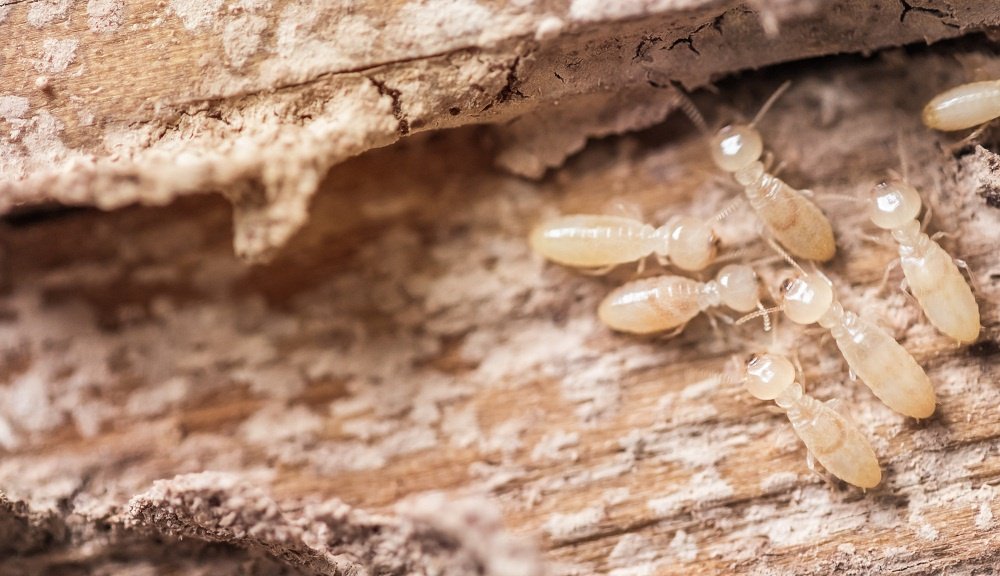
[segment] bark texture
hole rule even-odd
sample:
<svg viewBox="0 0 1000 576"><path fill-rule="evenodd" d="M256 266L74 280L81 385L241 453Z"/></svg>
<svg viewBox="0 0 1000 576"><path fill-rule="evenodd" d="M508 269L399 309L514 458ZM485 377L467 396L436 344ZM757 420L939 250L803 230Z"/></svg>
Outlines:
<svg viewBox="0 0 1000 576"><path fill-rule="evenodd" d="M511 574L980 574L998 568L997 508L1000 357L1000 160L995 129L968 147L921 127L918 110L938 90L1000 71L989 27L1000 23L993 3L763 2L501 3L360 3L335 7L319 2L137 2L53 0L0 6L0 129L0 202L4 207L0 350L0 573ZM737 192L712 169L700 134L671 112L673 80L693 88L715 82L718 93L697 93L696 103L712 122L751 116L778 84L795 83L759 126L788 183L813 190L834 224L840 253L827 269L845 306L882 323L925 366L939 393L937 414L922 424L900 418L849 378L834 346L819 336L782 323L773 338L754 324L714 331L701 319L672 341L615 335L598 324L594 310L603 294L635 274L628 266L597 279L547 264L531 254L525 239L533 223L558 212L596 212L623 201L658 223L676 213L712 216ZM985 325L981 342L958 349L932 329L896 286L877 292L893 249L863 239L875 232L858 206L825 194L861 195L901 161L933 210L932 229L956 233L943 245L970 264ZM731 357L771 346L798 352L814 396L841 399L874 446L884 468L884 484L866 494L824 482L806 469L804 451L785 420L728 378ZM744 207L718 226L724 245L763 254L752 214ZM916 41L921 45L789 64L728 78L745 69L841 52L863 53ZM760 274L773 290L787 270L768 262ZM928 48L922 41L967 36Z"/></svg>

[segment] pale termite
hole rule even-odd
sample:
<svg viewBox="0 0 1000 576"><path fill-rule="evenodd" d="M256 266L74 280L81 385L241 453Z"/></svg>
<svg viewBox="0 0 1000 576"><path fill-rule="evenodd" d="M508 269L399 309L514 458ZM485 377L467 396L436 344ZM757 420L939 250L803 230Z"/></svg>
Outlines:
<svg viewBox="0 0 1000 576"><path fill-rule="evenodd" d="M959 264L964 266L964 262L954 260L936 241L924 233L917 217L922 205L921 197L916 189L898 177L873 187L869 201L869 215L873 223L880 228L890 231L898 243L899 259L909 289L925 313L929 321L941 332L964 345L977 340L981 329L979 309L971 288L959 270Z"/></svg>
<svg viewBox="0 0 1000 576"><path fill-rule="evenodd" d="M714 280L703 282L675 275L664 275L631 281L611 292L600 304L598 314L603 323L615 330L639 334L646 334L673 330L678 334L687 323L701 312L723 305L739 312L748 312L756 308L762 308L759 298L759 287L756 274L750 266L738 264L722 267Z"/></svg>
<svg viewBox="0 0 1000 576"><path fill-rule="evenodd" d="M687 216L677 216L658 229L635 218L609 215L566 215L545 222L535 228L529 238L533 250L547 259L567 266L599 270L630 262L641 261L654 254L661 263L669 263L684 271L699 271L713 263L717 255L719 242L710 222Z"/></svg>
<svg viewBox="0 0 1000 576"><path fill-rule="evenodd" d="M976 127L1000 117L1000 79L963 84L950 89L934 97L923 109L922 117L924 124L930 128L942 131L956 131Z"/></svg>
<svg viewBox="0 0 1000 576"><path fill-rule="evenodd" d="M796 380L796 373L793 364L785 357L773 354L755 354L748 359L744 368L743 382L750 393L759 400L773 400L786 414L796 434L804 443L808 451L828 472L850 484L864 489L876 487L881 482L881 468L871 445L854 423L826 403L821 402L804 392L803 388Z"/></svg>

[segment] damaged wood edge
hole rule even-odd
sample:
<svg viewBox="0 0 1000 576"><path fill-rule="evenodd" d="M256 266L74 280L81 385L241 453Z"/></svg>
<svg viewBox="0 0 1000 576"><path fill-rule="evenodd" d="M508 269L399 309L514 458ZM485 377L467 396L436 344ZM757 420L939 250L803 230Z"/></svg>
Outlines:
<svg viewBox="0 0 1000 576"><path fill-rule="evenodd" d="M68 524L55 514L30 514L26 504L0 497L0 534L10 535L4 541L6 552L21 555L24 566L30 566L32 552L71 547L74 540L89 540L97 546L89 555L112 555L117 548L174 546L178 539L231 546L268 557L285 566L310 573L335 574L374 573L435 573L435 567L447 566L446 574L480 573L499 576L540 576L543 571L539 552L525 540L505 534L498 508L477 498L457 499L434 493L397 506L397 515L371 514L337 500L309 503L278 503L266 493L233 475L207 472L183 475L155 482L149 490L131 498L121 511L101 520L76 518ZM290 506L299 513L295 520L288 519L282 511ZM94 536L95 523L103 525L101 537Z"/></svg>
<svg viewBox="0 0 1000 576"><path fill-rule="evenodd" d="M65 542L68 538L69 530L62 516L53 511L44 512L32 511L26 502L10 500L4 493L0 491L0 554L28 554L41 551L55 543Z"/></svg>
<svg viewBox="0 0 1000 576"><path fill-rule="evenodd" d="M235 252L251 262L267 262L307 220L309 199L330 167L364 151L392 144L410 134L471 124L502 124L513 119L551 113L556 102L561 112L581 108L563 141L554 142L528 130L508 142L507 150L523 146L528 155L510 156L499 164L513 172L536 178L582 147L587 138L643 128L660 121L670 110L662 96L648 96L648 114L623 121L606 108L602 118L579 121L594 104L581 97L645 86L650 70L692 89L709 83L714 77L754 67L832 52L865 50L925 39L929 41L972 31L988 22L963 22L964 29L954 29L954 15L908 9L940 20L943 28L931 33L925 24L896 32L896 37L859 38L854 46L803 47L785 46L785 54L739 51L739 44L763 37L760 15L732 2L718 7L572 26L540 39L539 33L510 36L488 47L467 46L428 55L324 72L302 82L287 82L252 92L237 92L216 97L158 103L148 110L154 117L130 122L131 127L154 136L142 156L126 165L99 156L93 164L80 163L18 181L0 182L0 210L50 201L112 209L132 203L163 204L182 194L221 191L235 203ZM226 120L277 106L292 110L291 123L280 120L254 139L233 144L241 132ZM157 149L157 143L182 127L196 136L187 142L187 160L180 171L172 154ZM486 63L488 84L438 85L458 69ZM565 63L590 51L595 62L580 61L585 69L566 81ZM783 21L782 38L792 38L811 22ZM329 111L293 113L318 101L337 105ZM695 47L694 36L712 30L719 38ZM722 42L723 21L737 22ZM689 54L683 58L672 49L687 45ZM600 47L603 40L612 40L616 48ZM898 20L909 21L905 4ZM410 102L419 102L421 113L414 113ZM240 189L256 190L252 195L231 191ZM733 54L740 54L747 61L733 62Z"/></svg>

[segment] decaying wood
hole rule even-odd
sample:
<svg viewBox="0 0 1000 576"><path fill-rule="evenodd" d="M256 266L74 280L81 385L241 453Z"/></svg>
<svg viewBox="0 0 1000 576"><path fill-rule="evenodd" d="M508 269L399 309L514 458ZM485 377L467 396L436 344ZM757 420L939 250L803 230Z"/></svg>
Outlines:
<svg viewBox="0 0 1000 576"><path fill-rule="evenodd" d="M533 223L553 212L604 211L617 201L637 204L654 223L679 212L712 215L736 192L716 177L699 136L682 117L630 135L592 142L541 180L519 178L559 164L588 137L652 126L670 111L666 80L696 86L749 66L959 34L998 15L983 2L951 3L949 13L911 3L867 3L868 20L805 2L762 3L764 16L724 3L692 2L690 7L636 5L587 20L569 7L500 8L486 27L460 2L421 32L403 33L408 6L350 13L285 2L132 4L92 2L31 2L0 8L0 30L19 30L3 48L0 77L17 79L9 93L29 97L27 112L0 114L14 138L0 139L3 201L118 206L138 201L163 207L18 209L4 222L0 349L0 572L431 574L982 573L1000 566L994 511L1000 506L997 407L1000 396L1000 258L998 252L1000 165L995 134L962 149L919 125L919 107L938 90L996 68L995 47L982 35L934 46L804 62L718 82L718 94L698 93L696 102L712 120L751 114L783 79L795 82L760 127L791 184L814 191L832 218L841 252L828 269L845 305L880 321L919 359L936 385L940 407L930 421L916 424L889 411L848 374L832 343L781 323L777 340L799 352L812 395L843 400L883 462L885 481L867 494L825 483L806 469L804 452L782 417L719 376L734 356L772 345L758 324L714 331L701 320L670 341L612 334L595 320L598 300L635 270L594 278L544 263L529 251L526 236ZM896 286L877 292L892 250L863 239L874 232L856 206L823 194L861 194L899 162L899 141L911 178L934 208L933 228L957 233L943 243L970 265L979 288L984 334L979 344L957 349L931 328ZM49 38L68 39L85 33L65 70L41 74L25 57ZM398 32L358 55L336 32L343 26L369 26L397 22ZM744 209L721 224L725 245L736 246L756 238L754 218ZM272 262L250 266L231 250L233 221L242 254L272 254ZM151 51L163 66L138 75L131 68ZM61 137L45 140L46 113L63 123ZM258 28L260 52L231 39ZM785 270L767 263L762 276L773 288ZM821 37L810 45L801 38L822 22ZM761 22L778 25L778 37L767 40ZM36 65L59 67L55 52ZM473 122L495 126L436 130ZM296 57L279 52L286 37ZM182 73L195 60L201 75Z"/></svg>
<svg viewBox="0 0 1000 576"><path fill-rule="evenodd" d="M537 176L582 146L587 137L649 126L661 120L670 108L670 81L694 88L724 74L778 62L950 37L1000 23L995 6L981 0L950 2L947 11L894 0L777 0L757 3L757 12L731 1L601 3L592 1L483 4L442 0L395 4L241 0L209 1L38 0L0 3L0 24L5 40L0 57L0 117L12 134L0 146L0 209L50 200L112 208L136 202L163 204L180 194L217 190L227 195L236 207L236 251L249 259L265 259L306 221L308 201L331 164L417 132L470 124L514 122L503 133L510 146L496 160L513 171Z"/></svg>

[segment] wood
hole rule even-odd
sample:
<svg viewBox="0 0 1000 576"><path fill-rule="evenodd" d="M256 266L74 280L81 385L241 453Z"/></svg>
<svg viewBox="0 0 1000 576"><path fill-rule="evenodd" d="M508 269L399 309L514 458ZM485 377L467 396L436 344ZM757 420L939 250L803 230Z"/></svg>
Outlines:
<svg viewBox="0 0 1000 576"><path fill-rule="evenodd" d="M995 6L982 0L951 1L949 12L893 0L842 0L827 3L759 1L755 12L731 1L694 0L682 6L577 2L499 3L485 7L473 2L331 4L301 0L208 0L139 1L1 0L0 31L8 40L0 50L0 118L11 132L0 149L0 210L51 201L114 208L138 202L160 206L179 195L218 190L235 203L235 251L248 260L265 261L307 220L309 200L329 167L347 158L418 132L478 123L506 123L497 162L513 172L537 177L582 147L587 139L658 124L672 107L672 81L694 89L726 74L792 60L952 37L1000 24Z"/></svg>
<svg viewBox="0 0 1000 576"><path fill-rule="evenodd" d="M596 322L599 298L635 273L626 266L605 277L587 277L541 261L527 248L529 227L547 214L605 210L617 200L636 204L656 224L675 212L712 215L736 192L711 167L700 135L678 114L648 130L593 142L542 180L528 180L493 168L509 153L539 159L517 126L545 110L547 89L539 87L464 122L521 119L507 126L430 131L450 124L436 104L426 124L392 146L340 162L321 180L303 228L272 244L268 264L248 265L232 252L230 206L211 191L196 174L190 187L149 188L165 174L143 152L118 171L96 165L8 179L4 193L31 202L65 201L86 188L78 202L110 207L139 199L168 206L14 212L3 227L4 293L0 302L0 573L141 572L384 574L767 574L976 573L997 569L997 405L1000 400L1000 261L996 249L1000 163L995 130L978 146L949 150L955 139L920 127L918 110L933 94L995 66L988 41L978 36L933 47L884 52L879 58L834 57L769 69L718 83L719 94L699 93L695 101L711 121L750 115L784 79L793 85L760 126L790 184L812 190L833 221L840 254L827 268L845 305L883 323L923 364L938 390L939 410L927 423L910 422L885 409L860 383L851 383L832 343L781 323L777 340L799 352L813 396L842 399L883 463L884 484L866 495L809 473L804 452L784 418L724 378L730 359L773 344L757 323L716 333L702 320L671 341L615 335ZM897 142L901 140L910 178L934 208L932 228L958 234L942 243L970 264L978 286L985 335L975 345L957 349L932 329L896 287L898 271L882 296L876 290L893 251L863 238L876 232L856 206L823 194L861 194L898 164ZM755 220L746 208L724 220L719 230L727 247L755 241ZM208 150L233 136L192 126L179 150ZM209 177L241 210L229 176L254 189L239 171ZM350 154L397 139L363 130ZM275 168L260 147L243 167L259 175ZM593 39L613 28L651 25L641 18L593 25ZM777 287L785 270L772 262L760 266L767 285ZM303 173L343 160L339 143ZM0 27L23 26L29 7L17 5ZM578 89L579 111L593 105L593 89ZM22 63L4 51L3 77ZM81 25L84 4L75 3L69 25ZM275 107L282 90L255 95ZM113 183L104 204L95 182ZM911 7L904 23L931 16ZM400 64L400 70L421 69L418 59Z"/></svg>

